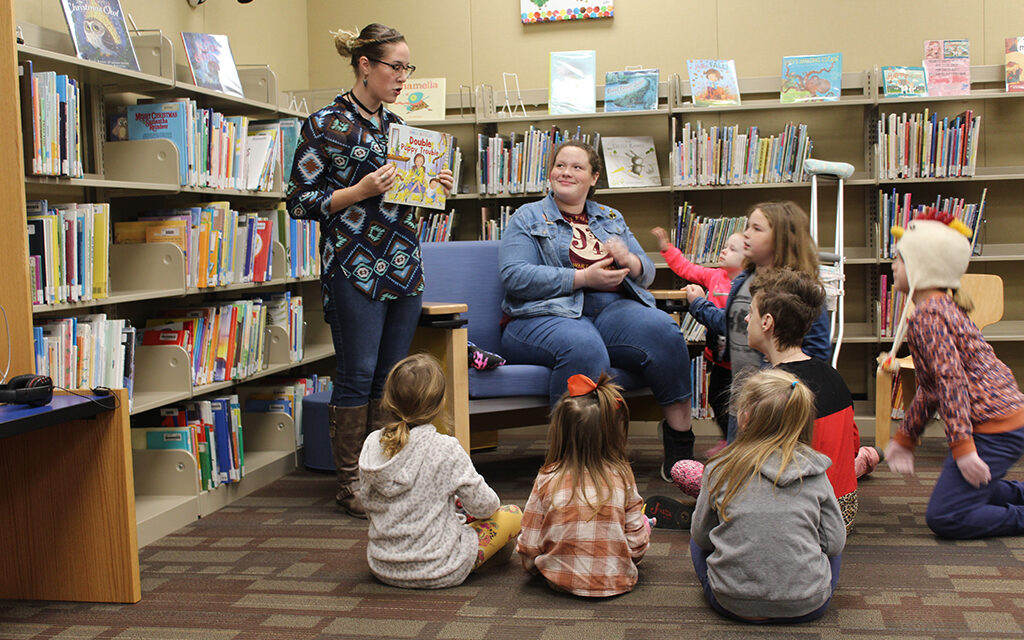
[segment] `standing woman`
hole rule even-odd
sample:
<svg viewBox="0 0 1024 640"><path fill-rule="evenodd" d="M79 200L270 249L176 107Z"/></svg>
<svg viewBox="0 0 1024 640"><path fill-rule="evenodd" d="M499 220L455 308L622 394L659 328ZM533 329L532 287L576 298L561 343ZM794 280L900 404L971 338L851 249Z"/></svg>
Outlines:
<svg viewBox="0 0 1024 640"><path fill-rule="evenodd" d="M341 511L362 519L367 517L353 486L358 478L358 459L366 433L384 422L379 410L384 382L391 367L407 355L420 313L423 282L414 208L382 202L382 196L396 180L396 166L385 161L388 126L403 121L382 106L395 101L415 66L409 64L410 51L401 32L374 22L357 33L342 31L332 33L338 53L349 59L356 79L352 89L336 97L335 101L311 115L303 126L285 196L291 217L321 222L322 291L325 317L331 328L336 355L336 375L329 407L329 430L338 480L337 503ZM438 175L445 189L452 189L452 173L445 169Z"/></svg>

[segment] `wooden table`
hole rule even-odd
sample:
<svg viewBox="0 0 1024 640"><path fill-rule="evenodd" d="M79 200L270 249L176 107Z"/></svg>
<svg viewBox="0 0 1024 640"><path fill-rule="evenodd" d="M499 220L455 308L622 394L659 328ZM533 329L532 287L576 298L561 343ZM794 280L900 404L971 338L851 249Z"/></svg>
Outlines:
<svg viewBox="0 0 1024 640"><path fill-rule="evenodd" d="M114 396L92 396L56 395L47 406L0 405L0 599L25 599L133 603L141 599L127 391L114 389ZM115 396L119 401L118 409L109 409Z"/></svg>

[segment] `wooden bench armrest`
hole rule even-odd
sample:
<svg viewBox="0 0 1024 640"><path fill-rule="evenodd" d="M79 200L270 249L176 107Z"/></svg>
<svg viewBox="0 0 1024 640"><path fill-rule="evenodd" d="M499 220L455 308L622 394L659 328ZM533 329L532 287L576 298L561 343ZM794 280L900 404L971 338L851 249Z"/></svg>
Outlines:
<svg viewBox="0 0 1024 640"><path fill-rule="evenodd" d="M468 311L468 305L465 303L430 302L424 301L422 305L421 315L433 316L438 315L446 315L464 313Z"/></svg>

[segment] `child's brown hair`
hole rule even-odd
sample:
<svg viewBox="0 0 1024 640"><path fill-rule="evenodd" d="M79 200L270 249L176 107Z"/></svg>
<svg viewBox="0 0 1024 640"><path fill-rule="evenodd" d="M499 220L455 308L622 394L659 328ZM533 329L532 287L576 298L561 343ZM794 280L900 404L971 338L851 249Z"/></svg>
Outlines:
<svg viewBox="0 0 1024 640"><path fill-rule="evenodd" d="M762 316L770 314L775 322L772 337L781 349L800 346L816 320L821 314L825 298L824 290L819 280L803 272L783 268L760 272L751 280L750 289L751 298L756 300L757 311Z"/></svg>
<svg viewBox="0 0 1024 640"><path fill-rule="evenodd" d="M407 444L410 428L434 422L443 412L446 389L444 373L437 359L430 355L421 353L409 356L398 362L389 373L385 382L381 406L385 414L396 418L381 429L380 442L384 453L389 457L393 457Z"/></svg>

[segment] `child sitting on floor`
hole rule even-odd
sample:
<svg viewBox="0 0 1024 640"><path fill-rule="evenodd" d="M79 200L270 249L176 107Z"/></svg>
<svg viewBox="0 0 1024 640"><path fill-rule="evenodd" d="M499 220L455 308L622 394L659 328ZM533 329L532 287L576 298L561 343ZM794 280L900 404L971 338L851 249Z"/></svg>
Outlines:
<svg viewBox="0 0 1024 640"><path fill-rule="evenodd" d="M651 232L659 241L659 250L673 272L688 282L699 284L707 291L707 299L717 308L724 309L731 286L731 280L743 270L743 233L735 233L729 236L718 257L719 268L711 268L697 265L685 258L681 251L670 243L667 232L662 227L654 227ZM722 433L722 439L705 453L709 458L725 447L728 422L728 409L731 381L731 364L725 357L725 337L716 333L708 326L704 356L710 366L708 389L708 401L714 413L715 420Z"/></svg>
<svg viewBox="0 0 1024 640"><path fill-rule="evenodd" d="M519 533L522 513L517 505L501 506L497 495L474 468L469 456L455 438L439 433L432 423L442 414L446 390L444 373L435 357L417 353L398 362L386 378L381 408L396 420L367 436L359 459L360 497L369 518L367 560L372 574L387 585L412 588L440 588L458 585ZM468 524L455 505L458 499L465 513L478 519Z"/></svg>
<svg viewBox="0 0 1024 640"><path fill-rule="evenodd" d="M603 372L596 384L584 374L569 377L568 388L555 407L549 429L547 455L527 502L517 549L526 570L542 575L552 588L582 596L600 597L617 595L632 590L638 579L637 564L643 557L649 545L650 524L643 514L643 500L639 495L626 453L629 413L618 388Z"/></svg>
<svg viewBox="0 0 1024 640"><path fill-rule="evenodd" d="M710 606L723 615L740 621L796 623L813 620L824 614L837 583L846 534L839 507L825 472L832 462L810 446L815 408L811 389L783 370L769 369L751 375L734 400L739 432L734 442L708 463L691 525L691 560Z"/></svg>

